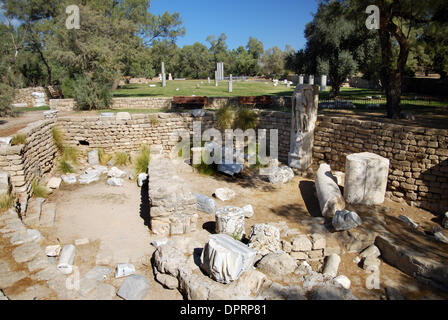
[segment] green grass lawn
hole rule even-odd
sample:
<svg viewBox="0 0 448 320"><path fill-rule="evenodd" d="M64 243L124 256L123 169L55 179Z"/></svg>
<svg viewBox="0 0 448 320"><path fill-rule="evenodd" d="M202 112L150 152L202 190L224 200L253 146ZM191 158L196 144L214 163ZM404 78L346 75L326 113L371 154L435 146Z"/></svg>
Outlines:
<svg viewBox="0 0 448 320"><path fill-rule="evenodd" d="M50 107L48 106L44 106L40 107L31 107L13 108L12 110L15 114L19 114L23 112L36 111L45 111L50 110Z"/></svg>
<svg viewBox="0 0 448 320"><path fill-rule="evenodd" d="M291 96L294 90L293 85L288 89L286 85L280 84L275 88L272 81L233 81L233 93L228 93L228 81L220 81L218 87L215 87L213 79L209 85L207 80L194 80L174 81L167 81L167 85L164 89L160 83L154 83L158 87L152 88L147 84L125 85L113 92L114 97L162 97L185 96L190 96L194 95L198 96L217 97L252 96ZM196 88L198 84L201 88Z"/></svg>

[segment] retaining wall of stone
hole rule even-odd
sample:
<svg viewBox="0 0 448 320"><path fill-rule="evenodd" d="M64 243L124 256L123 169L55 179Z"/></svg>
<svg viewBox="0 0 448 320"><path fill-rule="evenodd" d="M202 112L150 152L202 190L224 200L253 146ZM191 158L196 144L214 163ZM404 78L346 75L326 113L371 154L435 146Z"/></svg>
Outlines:
<svg viewBox="0 0 448 320"><path fill-rule="evenodd" d="M344 171L346 156L353 153L366 152L371 152L390 159L390 168L387 195L394 201L405 201L410 205L433 211L440 211L445 212L448 208L448 130L406 126L370 121L366 121L336 117L319 116L315 138L314 157L316 166L319 162L325 162L331 165L332 169Z"/></svg>
<svg viewBox="0 0 448 320"><path fill-rule="evenodd" d="M125 98L116 97L112 99L111 109L166 109L168 110L172 108L172 97L147 97ZM211 109L218 109L224 106L238 104L239 97L208 97L208 103L204 108ZM75 103L74 99L50 99L49 103L51 110L66 111L71 111L75 110ZM276 97L271 97L272 105L271 107L280 108L287 107L289 108L291 104L291 97Z"/></svg>
<svg viewBox="0 0 448 320"><path fill-rule="evenodd" d="M44 93L47 101L48 103L48 99L47 94L45 88L41 87L29 87L27 88L17 89L15 93L13 104L27 104L28 107L33 107L34 105L34 98L31 93L35 92Z"/></svg>
<svg viewBox="0 0 448 320"><path fill-rule="evenodd" d="M25 144L13 146L5 145L0 146L0 171L5 171L9 173L11 178L12 190L17 196L22 206L25 205L28 198L31 194L31 184L34 179L40 177L51 170L54 165L54 161L57 154L57 149L53 141L52 134L52 128L56 123L56 119L48 119L35 122L30 124L25 128L20 130L15 134L23 134L27 136Z"/></svg>

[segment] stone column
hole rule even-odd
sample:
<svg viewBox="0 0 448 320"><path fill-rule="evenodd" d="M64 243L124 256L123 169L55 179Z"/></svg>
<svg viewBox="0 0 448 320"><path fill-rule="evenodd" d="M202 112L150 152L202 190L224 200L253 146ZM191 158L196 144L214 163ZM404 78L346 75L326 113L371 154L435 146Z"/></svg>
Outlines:
<svg viewBox="0 0 448 320"><path fill-rule="evenodd" d="M164 72L162 75L162 87L166 87L166 75Z"/></svg>
<svg viewBox="0 0 448 320"><path fill-rule="evenodd" d="M314 75L309 75L309 85L314 85Z"/></svg>
<svg viewBox="0 0 448 320"><path fill-rule="evenodd" d="M345 199L349 204L379 205L383 203L384 201L387 185L390 161L387 159L373 153L364 152L366 153L350 154L346 158L344 193Z"/></svg>
<svg viewBox="0 0 448 320"><path fill-rule="evenodd" d="M304 83L304 77L305 76L301 75L299 77L299 83L297 84L303 85Z"/></svg>
<svg viewBox="0 0 448 320"><path fill-rule="evenodd" d="M303 172L307 170L312 164L313 159L312 155L314 142L314 130L317 119L318 99L318 87L309 85L298 85L295 90L292 96L292 109L290 143L289 159L288 163L290 167L298 169Z"/></svg>
<svg viewBox="0 0 448 320"><path fill-rule="evenodd" d="M165 74L165 67L164 62L162 62L161 69L161 73L164 74Z"/></svg>
<svg viewBox="0 0 448 320"><path fill-rule="evenodd" d="M229 81L229 88L228 86L229 93L232 93L233 89L232 76L232 74L230 74Z"/></svg>
<svg viewBox="0 0 448 320"><path fill-rule="evenodd" d="M211 82L210 77L208 77L208 84L212 83Z"/></svg>
<svg viewBox="0 0 448 320"><path fill-rule="evenodd" d="M244 212L241 208L235 207L227 206L221 208L216 211L216 232L226 234L238 240L242 239L245 233L244 226L244 222L245 216Z"/></svg>
<svg viewBox="0 0 448 320"><path fill-rule="evenodd" d="M330 166L327 164L321 164L316 174L315 180L316 192L321 210L323 217L333 217L336 211L345 209L345 202L338 185L336 182L336 178L332 175Z"/></svg>
<svg viewBox="0 0 448 320"><path fill-rule="evenodd" d="M218 87L218 80L219 82L218 77L218 71L215 71L215 86Z"/></svg>
<svg viewBox="0 0 448 320"><path fill-rule="evenodd" d="M322 75L321 78L321 91L326 91L327 87L327 75Z"/></svg>

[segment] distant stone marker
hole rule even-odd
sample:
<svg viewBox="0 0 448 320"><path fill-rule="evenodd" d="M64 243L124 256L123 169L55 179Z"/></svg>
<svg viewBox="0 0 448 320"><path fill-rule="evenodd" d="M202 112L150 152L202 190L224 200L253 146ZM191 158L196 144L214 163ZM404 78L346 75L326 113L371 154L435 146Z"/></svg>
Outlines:
<svg viewBox="0 0 448 320"><path fill-rule="evenodd" d="M229 93L232 93L233 91L233 87L232 74L230 74L228 87Z"/></svg>

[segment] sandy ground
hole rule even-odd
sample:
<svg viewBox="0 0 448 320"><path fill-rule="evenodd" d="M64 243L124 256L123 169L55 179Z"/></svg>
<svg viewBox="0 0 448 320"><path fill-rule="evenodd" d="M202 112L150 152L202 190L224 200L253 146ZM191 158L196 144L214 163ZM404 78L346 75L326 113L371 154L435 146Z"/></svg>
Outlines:
<svg viewBox="0 0 448 320"><path fill-rule="evenodd" d="M76 239L89 238L90 244L80 247L76 255L75 264L80 267L81 276L95 265L95 260L101 241L114 250L111 268L117 263L130 262L134 263L139 274L145 275L151 281L151 289L146 299L183 299L178 290L168 291L155 281L150 261L154 248L150 244L152 240L158 238L150 233L148 226L148 216L145 201L146 189L139 188L134 181L126 180L124 187L108 187L104 177L101 181L88 185L62 185L47 201L57 203L57 214L55 227L42 231L50 243L73 243ZM289 228L309 234L325 227L314 224L312 218L320 216L319 206L314 194L314 182L297 177L290 183L279 187L272 186L255 172L248 171L242 178L231 178L219 175L214 177L203 176L195 173L187 173L182 177L188 182L193 192L201 193L211 197L215 189L222 187L229 187L237 193L233 200L225 202L216 199L218 206L230 205L241 206L251 204L254 208L255 216L246 220L246 234L250 233L251 226L258 223L286 222ZM448 298L442 294L422 284L398 270L382 262L380 270L381 286L391 285L398 286L406 297L416 299L427 297L436 298ZM368 290L365 285L369 274L352 261L356 254L342 254L340 273L352 279L352 292L361 299L384 299L384 290ZM387 219L396 219L387 222L399 231L404 228L396 218L401 214L405 214L421 224L433 224L434 216L426 211L395 203L387 200L384 206L390 208L387 212ZM187 235L205 242L209 234L214 233L215 225L214 216L199 212L198 232ZM118 288L123 279L113 279L108 281ZM312 266L317 270L323 266L318 264ZM328 241L335 241L328 232ZM431 244L436 250L441 244ZM446 247L442 247L440 252L447 252ZM320 229L315 231L317 225Z"/></svg>

